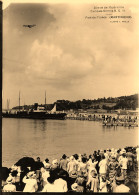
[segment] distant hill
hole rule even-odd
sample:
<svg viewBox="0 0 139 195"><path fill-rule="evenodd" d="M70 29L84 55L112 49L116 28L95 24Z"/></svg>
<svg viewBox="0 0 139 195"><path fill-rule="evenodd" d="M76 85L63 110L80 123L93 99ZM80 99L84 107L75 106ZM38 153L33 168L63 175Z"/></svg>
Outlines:
<svg viewBox="0 0 139 195"><path fill-rule="evenodd" d="M57 108L59 108L59 110L79 109L93 109L91 108L98 109L100 108L108 110L123 109L130 109L135 110L138 106L138 94L133 94L135 95L126 96L122 96L113 98L113 97L104 98L100 98L92 100L85 100L87 99L80 100L73 102L66 100L57 100Z"/></svg>
<svg viewBox="0 0 139 195"><path fill-rule="evenodd" d="M61 111L63 110L67 110L74 109L72 110L83 109L98 109L100 108L108 110L124 109L128 109L135 110L138 106L138 94L133 94L135 95L125 96L116 97L100 98L92 100L88 99L88 100L85 99L76 101L74 102L67 100L58 100L52 104L48 104L47 106L47 110L51 110L56 102L57 108L57 110ZM24 109L28 109L33 108L33 105L26 105L25 104ZM17 106L12 109L19 109L19 106ZM22 107L24 106L20 106L20 109L24 108ZM43 104L42 105L43 107Z"/></svg>

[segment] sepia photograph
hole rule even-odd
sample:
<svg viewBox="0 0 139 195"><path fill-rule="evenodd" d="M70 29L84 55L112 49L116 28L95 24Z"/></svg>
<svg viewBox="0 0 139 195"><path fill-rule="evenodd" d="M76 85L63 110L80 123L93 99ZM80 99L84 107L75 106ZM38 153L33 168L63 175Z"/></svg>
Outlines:
<svg viewBox="0 0 139 195"><path fill-rule="evenodd" d="M138 141L139 119L139 46L139 3L134 0L121 1L117 0L95 1L67 1L7 0L2 2L2 80L2 147L1 192L53 192L112 193L138 193L139 173L139 146Z"/></svg>

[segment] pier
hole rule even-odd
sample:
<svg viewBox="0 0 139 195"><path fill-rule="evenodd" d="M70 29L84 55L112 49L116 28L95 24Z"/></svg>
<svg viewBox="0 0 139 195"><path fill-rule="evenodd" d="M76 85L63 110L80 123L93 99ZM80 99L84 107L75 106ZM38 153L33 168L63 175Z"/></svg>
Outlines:
<svg viewBox="0 0 139 195"><path fill-rule="evenodd" d="M132 117L128 115L122 116L116 115L116 116L99 114L89 115L91 114L78 114L70 113L72 114L67 114L66 119L73 120L90 121L96 121L101 122L103 126L115 126L132 127L138 127L139 121L138 122L138 117L136 116L132 116Z"/></svg>

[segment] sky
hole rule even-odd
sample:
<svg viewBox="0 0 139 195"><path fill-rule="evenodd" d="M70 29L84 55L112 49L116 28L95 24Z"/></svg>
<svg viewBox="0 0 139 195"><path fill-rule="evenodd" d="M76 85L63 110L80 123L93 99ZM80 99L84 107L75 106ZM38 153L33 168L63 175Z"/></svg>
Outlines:
<svg viewBox="0 0 139 195"><path fill-rule="evenodd" d="M62 3L57 4L45 3L41 4L21 3L13 3L4 9L3 14L3 102L3 108L7 108L7 99L10 99L10 109L14 106L18 105L19 91L21 95L21 105L27 104L28 105L38 102L43 104L45 100L45 90L47 97L47 103L51 103L63 99L73 101L85 99L95 99L103 97L115 97L134 94L139 92L138 78L139 78L138 60L139 26L139 14L137 5L126 5L125 8L126 13L121 13L133 16L129 23L110 23L110 19L86 19L86 16L95 16L90 11L95 6L101 6L96 4L82 4ZM22 27L28 24L36 24L33 28Z"/></svg>

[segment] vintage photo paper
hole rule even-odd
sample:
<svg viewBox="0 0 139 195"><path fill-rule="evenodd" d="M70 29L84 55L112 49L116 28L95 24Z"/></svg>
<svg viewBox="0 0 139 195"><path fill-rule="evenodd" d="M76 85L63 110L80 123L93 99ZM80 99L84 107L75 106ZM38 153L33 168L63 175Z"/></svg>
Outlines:
<svg viewBox="0 0 139 195"><path fill-rule="evenodd" d="M2 21L2 105L2 192L9 192L108 192L112 193L117 192L127 192L138 193L138 165L139 159L138 136L138 113L139 109L138 104L139 84L138 80L139 76L138 60L139 26L139 3L136 1L92 1L24 1L13 0L2 2L3 17Z"/></svg>

